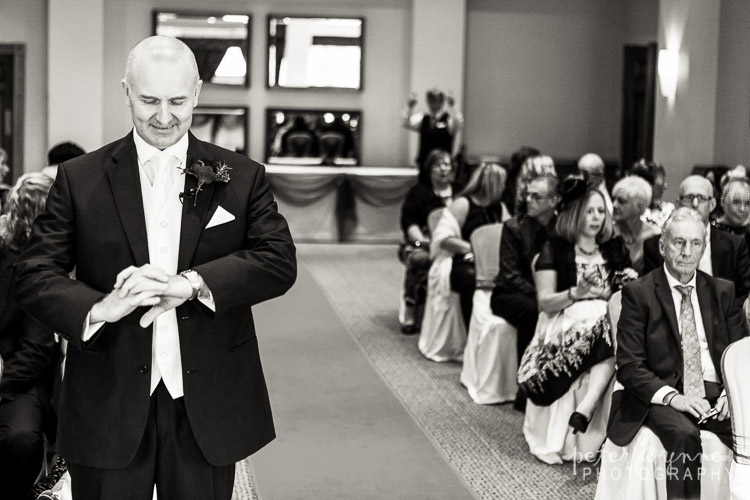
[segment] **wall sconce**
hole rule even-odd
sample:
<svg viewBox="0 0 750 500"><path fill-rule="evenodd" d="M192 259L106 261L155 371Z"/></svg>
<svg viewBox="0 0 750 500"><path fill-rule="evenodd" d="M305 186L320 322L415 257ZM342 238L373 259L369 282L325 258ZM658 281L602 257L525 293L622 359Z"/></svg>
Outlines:
<svg viewBox="0 0 750 500"><path fill-rule="evenodd" d="M675 50L665 49L660 49L658 56L658 70L661 94L665 97L672 99L675 97L677 84L679 60L679 52Z"/></svg>

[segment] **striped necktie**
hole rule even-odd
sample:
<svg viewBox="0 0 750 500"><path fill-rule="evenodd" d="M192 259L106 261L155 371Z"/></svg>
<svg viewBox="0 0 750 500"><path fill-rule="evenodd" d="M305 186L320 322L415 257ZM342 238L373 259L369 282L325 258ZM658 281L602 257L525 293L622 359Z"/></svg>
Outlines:
<svg viewBox="0 0 750 500"><path fill-rule="evenodd" d="M682 338L683 372L683 389L684 395L705 398L705 390L702 373L702 368L700 346L696 326L694 311L691 299L692 286L678 286L674 287L679 291L682 296L679 323Z"/></svg>

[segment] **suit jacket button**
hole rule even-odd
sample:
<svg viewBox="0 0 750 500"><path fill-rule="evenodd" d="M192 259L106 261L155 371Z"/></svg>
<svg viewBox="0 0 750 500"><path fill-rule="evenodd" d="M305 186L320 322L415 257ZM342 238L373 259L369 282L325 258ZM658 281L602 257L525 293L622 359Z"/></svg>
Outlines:
<svg viewBox="0 0 750 500"><path fill-rule="evenodd" d="M142 365L140 368L140 373L144 374L149 372L149 367L146 365Z"/></svg>

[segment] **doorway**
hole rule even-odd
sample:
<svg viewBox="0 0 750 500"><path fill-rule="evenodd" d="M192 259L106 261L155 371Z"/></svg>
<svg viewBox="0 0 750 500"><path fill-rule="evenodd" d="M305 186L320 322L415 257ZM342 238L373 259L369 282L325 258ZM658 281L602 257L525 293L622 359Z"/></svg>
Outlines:
<svg viewBox="0 0 750 500"><path fill-rule="evenodd" d="M641 158L652 160L653 150L655 102L657 43L651 43L647 45L624 45L623 97L621 140L620 176Z"/></svg>
<svg viewBox="0 0 750 500"><path fill-rule="evenodd" d="M24 114L23 101L25 54L25 46L20 44L0 44L0 146L8 155L7 161L12 169L0 182L11 184L23 171L23 118Z"/></svg>

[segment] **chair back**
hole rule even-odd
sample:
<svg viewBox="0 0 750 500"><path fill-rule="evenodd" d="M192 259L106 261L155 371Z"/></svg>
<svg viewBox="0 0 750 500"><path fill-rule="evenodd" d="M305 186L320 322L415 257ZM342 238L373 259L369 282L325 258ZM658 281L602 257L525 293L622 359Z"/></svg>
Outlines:
<svg viewBox="0 0 750 500"><path fill-rule="evenodd" d="M312 136L311 132L299 131L290 132L287 138L288 145L290 150L291 156L296 157L302 157L309 156L312 148Z"/></svg>
<svg viewBox="0 0 750 500"><path fill-rule="evenodd" d="M427 221L428 229L431 237L434 232L445 208L440 207L434 209L428 214Z"/></svg>
<svg viewBox="0 0 750 500"><path fill-rule="evenodd" d="M724 383L727 393L730 409L730 419L732 426L734 459L738 464L750 465L750 392L747 387L747 382L750 378L750 338L744 338L729 345L723 353L721 365Z"/></svg>
<svg viewBox="0 0 750 500"><path fill-rule="evenodd" d="M500 250L500 246L503 224L492 223L484 225L479 227L473 231L470 237L470 242L474 256L476 276L476 285L477 289L489 290L493 288L495 280L499 272Z"/></svg>

